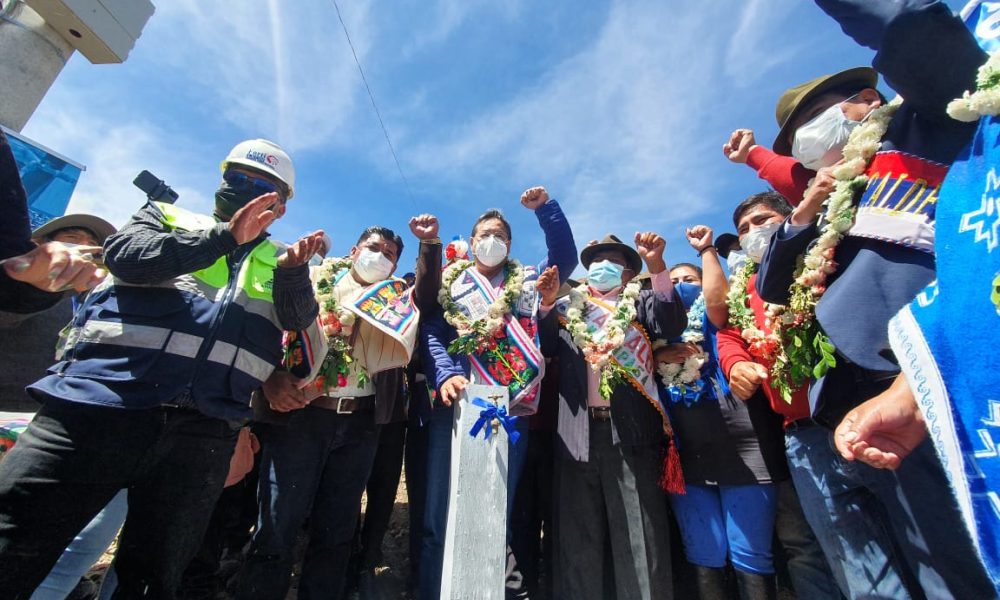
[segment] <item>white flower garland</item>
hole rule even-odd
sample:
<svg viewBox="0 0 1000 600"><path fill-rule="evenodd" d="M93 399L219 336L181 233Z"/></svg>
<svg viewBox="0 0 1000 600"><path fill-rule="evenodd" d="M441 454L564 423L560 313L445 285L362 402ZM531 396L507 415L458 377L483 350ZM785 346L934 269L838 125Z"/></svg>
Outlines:
<svg viewBox="0 0 1000 600"><path fill-rule="evenodd" d="M328 351L323 361L316 383L318 388L327 388L344 387L347 383L347 378L353 369L360 386L364 386L368 380L368 376L364 369L359 367L351 354L352 348L349 341L356 318L355 314L340 305L336 297L334 289L337 275L345 269L350 269L353 264L352 258L326 258L319 267L320 273L315 288L315 294L319 307L319 321L328 344Z"/></svg>
<svg viewBox="0 0 1000 600"><path fill-rule="evenodd" d="M947 108L948 115L957 120L965 122L973 122L984 116L995 116L1000 114L1000 51L990 55L987 61L979 68L977 76L977 91L972 93L965 91L962 97L951 101Z"/></svg>
<svg viewBox="0 0 1000 600"><path fill-rule="evenodd" d="M462 273L474 265L474 261L460 260L447 267L442 277L442 285L438 294L438 302L444 309L445 320L457 330L459 337L453 344L456 348L449 347L449 351L461 351L465 353L482 349L493 335L504 326L504 318L523 291L525 275L524 268L518 261L512 259L508 262L503 291L492 303L485 318L473 320L462 311L452 296L451 289L453 284Z"/></svg>
<svg viewBox="0 0 1000 600"><path fill-rule="evenodd" d="M686 343L694 343L699 345L699 352L685 359L684 363L672 363L662 362L657 365L657 373L661 376L664 386L670 388L675 387L682 393L687 392L689 387L694 391L700 391L701 370L708 359L708 355L701 346L705 339L704 332L704 320L706 313L706 305L703 294L700 294L686 314L688 325L681 337L682 341Z"/></svg>
<svg viewBox="0 0 1000 600"><path fill-rule="evenodd" d="M829 367L836 365L834 348L815 320L816 305L825 292L827 277L836 271L835 250L846 233L853 227L856 214L854 195L866 186L868 179L865 172L880 147L890 122L901 104L901 98L873 110L865 121L852 132L843 150L843 162L834 168L835 188L824 203L826 208L820 221L820 235L804 256L790 289L789 306L772 305L768 307L768 324L781 339L783 350L777 353L772 371L772 384L779 390L786 401L790 402L793 391L807 382L810 377L820 378Z"/></svg>
<svg viewBox="0 0 1000 600"><path fill-rule="evenodd" d="M600 330L592 335L584 316L589 295L577 289L571 289L569 296L569 305L566 311L566 327L576 345L582 352L591 369L601 375L600 394L606 399L610 399L613 386L619 380L630 374L625 368L612 361L613 354L621 347L625 340L625 333L637 315L636 302L639 298L641 287L639 282L633 281L625 286L612 316L607 319ZM595 341L596 333L600 333L601 341Z"/></svg>

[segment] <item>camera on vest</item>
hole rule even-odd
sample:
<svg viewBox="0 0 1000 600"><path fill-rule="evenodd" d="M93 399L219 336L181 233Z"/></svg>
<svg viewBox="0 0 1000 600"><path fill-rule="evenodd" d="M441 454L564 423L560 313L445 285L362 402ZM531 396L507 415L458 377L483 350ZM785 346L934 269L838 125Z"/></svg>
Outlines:
<svg viewBox="0 0 1000 600"><path fill-rule="evenodd" d="M170 186L147 170L144 170L134 179L133 184L141 190L145 192L149 201L157 201L172 204L179 198L178 193L171 188Z"/></svg>

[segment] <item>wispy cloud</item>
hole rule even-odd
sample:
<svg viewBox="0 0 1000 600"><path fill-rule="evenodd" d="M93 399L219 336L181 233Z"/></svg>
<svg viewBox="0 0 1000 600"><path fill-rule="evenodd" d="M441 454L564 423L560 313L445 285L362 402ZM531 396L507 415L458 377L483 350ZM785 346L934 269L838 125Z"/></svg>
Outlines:
<svg viewBox="0 0 1000 600"><path fill-rule="evenodd" d="M314 148L330 143L345 143L351 139L350 128L355 107L362 97L357 70L340 28L332 2L319 0L297 3L293 10L281 7L277 0L270 0L265 10L252 10L227 3L210 3L197 0L178 0L160 4L146 34L159 40L174 38L177 32L184 32L184 39L158 49L151 61L171 70L174 74L183 73L183 79L212 91L200 96L211 105L201 108L221 117L250 135L268 135L284 145L291 151ZM358 55L363 60L370 44L369 1L352 2L344 14Z"/></svg>
<svg viewBox="0 0 1000 600"><path fill-rule="evenodd" d="M509 101L474 120L407 149L408 162L423 174L449 177L456 180L483 176L529 183L544 182L563 198L579 240L594 239L610 229L628 236L639 222L654 229L679 225L707 206L714 186L710 171L719 167L705 157L716 157L721 140L704 139L705 124L714 118L704 107L713 105L722 53L719 47L703 42L710 34L718 37L727 25L725 10L692 2L666 10L656 2L617 2L597 37L578 53L513 94Z"/></svg>
<svg viewBox="0 0 1000 600"><path fill-rule="evenodd" d="M185 206L196 211L211 212L212 198L204 192L213 188L219 173L213 172L211 164L203 164L200 169L190 167L202 163L203 149L196 139L166 131L147 121L118 122L94 116L70 101L58 103L68 108L46 114L46 119L33 119L24 134L52 145L87 166L87 170L82 176L67 210L71 213L83 212L100 216L117 226L122 226L145 201L145 195L130 183L141 170L148 169L171 184L183 199ZM169 138L177 142L169 147L164 146L163 140Z"/></svg>

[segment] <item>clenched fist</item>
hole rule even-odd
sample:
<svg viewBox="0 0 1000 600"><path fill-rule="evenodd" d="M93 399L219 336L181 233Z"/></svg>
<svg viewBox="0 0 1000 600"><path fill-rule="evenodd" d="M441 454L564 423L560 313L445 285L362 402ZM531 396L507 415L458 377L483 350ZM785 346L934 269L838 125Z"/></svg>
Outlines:
<svg viewBox="0 0 1000 600"><path fill-rule="evenodd" d="M688 242L696 252L700 253L706 249L712 247L713 241L713 231L710 227L703 225L697 225L686 230L686 237Z"/></svg>
<svg viewBox="0 0 1000 600"><path fill-rule="evenodd" d="M757 390L760 386L768 377L768 370L763 366L757 363L749 361L741 361L734 364L729 373L729 380L730 388L736 397L743 401L747 401Z"/></svg>
<svg viewBox="0 0 1000 600"><path fill-rule="evenodd" d="M409 224L410 230L419 240L431 240L439 237L439 223L436 216L429 214L421 214L410 219Z"/></svg>
<svg viewBox="0 0 1000 600"><path fill-rule="evenodd" d="M737 129L732 133L728 142L723 147L723 152L729 160L735 163L746 163L750 152L756 145L754 133L751 129Z"/></svg>
<svg viewBox="0 0 1000 600"><path fill-rule="evenodd" d="M554 265L547 268L541 273L536 281L536 289L541 298L541 303L547 306L551 306L556 300L560 286L558 267Z"/></svg>
<svg viewBox="0 0 1000 600"><path fill-rule="evenodd" d="M636 247L640 256L646 264L650 274L660 273L666 269L666 265L663 259L663 254L665 249L666 243L665 239L653 232L636 232L634 240Z"/></svg>
<svg viewBox="0 0 1000 600"><path fill-rule="evenodd" d="M520 201L522 205L531 210L535 210L549 201L549 196L544 187L539 186L537 187L530 188L521 195Z"/></svg>

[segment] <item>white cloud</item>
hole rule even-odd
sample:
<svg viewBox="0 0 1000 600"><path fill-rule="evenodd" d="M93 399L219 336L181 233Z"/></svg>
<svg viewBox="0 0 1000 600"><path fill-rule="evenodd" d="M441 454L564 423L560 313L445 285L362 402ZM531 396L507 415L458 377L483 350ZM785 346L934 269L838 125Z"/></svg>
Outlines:
<svg viewBox="0 0 1000 600"><path fill-rule="evenodd" d="M104 218L116 226L122 226L145 201L145 195L130 183L141 170L148 169L171 185L183 199L185 207L198 212L211 212L213 199L203 191L213 189L218 176L210 164L203 164L204 151L194 140L180 138L174 133L169 133L150 123L141 121L118 123L96 117L70 102L58 102L65 110L46 113L45 119L33 119L25 130L25 135L43 142L87 166L72 197L66 213L90 213ZM175 143L168 148L161 141L169 138Z"/></svg>
<svg viewBox="0 0 1000 600"><path fill-rule="evenodd" d="M357 102L362 98L359 73L340 27L332 1L320 0L290 4L268 0L265 10L253 10L246 4L205 2L198 0L179 0L161 3L140 42L145 49L154 49L148 59L178 72L178 80L205 87L206 92L198 97L208 103L208 112L218 114L250 136L268 135L292 151L318 147L332 141L350 141L349 129ZM355 48L362 62L370 45L369 2L351 2L343 12Z"/></svg>
<svg viewBox="0 0 1000 600"><path fill-rule="evenodd" d="M630 236L638 221L651 228L677 227L705 207L714 186L711 171L723 166L705 157L717 157L721 140L704 139L705 123L713 118L704 107L714 104L711 95L720 69L720 48L705 43L706 38L720 36L727 26L724 9L693 2L667 10L658 2L617 2L611 9L606 23L591 44L523 89L514 91L508 102L474 120L406 150L407 163L418 172L455 179L491 177L527 183L543 182L563 200L579 242L598 237L609 230Z"/></svg>

